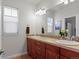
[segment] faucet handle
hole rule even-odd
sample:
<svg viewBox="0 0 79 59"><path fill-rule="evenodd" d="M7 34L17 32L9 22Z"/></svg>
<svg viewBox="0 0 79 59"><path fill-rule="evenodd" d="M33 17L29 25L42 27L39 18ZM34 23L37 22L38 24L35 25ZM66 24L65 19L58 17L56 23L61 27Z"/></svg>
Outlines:
<svg viewBox="0 0 79 59"><path fill-rule="evenodd" d="M66 40L70 40L70 37L66 36L65 39Z"/></svg>
<svg viewBox="0 0 79 59"><path fill-rule="evenodd" d="M69 39L74 40L77 38L75 36L70 36L72 37Z"/></svg>
<svg viewBox="0 0 79 59"><path fill-rule="evenodd" d="M79 42L79 35L78 37L77 35L75 40Z"/></svg>

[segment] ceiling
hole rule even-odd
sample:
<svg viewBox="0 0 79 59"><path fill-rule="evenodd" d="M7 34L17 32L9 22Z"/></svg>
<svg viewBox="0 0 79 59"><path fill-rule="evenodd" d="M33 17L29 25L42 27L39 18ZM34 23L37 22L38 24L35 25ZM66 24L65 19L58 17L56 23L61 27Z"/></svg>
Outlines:
<svg viewBox="0 0 79 59"><path fill-rule="evenodd" d="M61 0L23 0L26 2L30 4L35 6L35 10L36 8L37 10L41 8L49 9L52 8L61 3Z"/></svg>
<svg viewBox="0 0 79 59"><path fill-rule="evenodd" d="M61 0L20 0L21 1L25 3L26 4L28 4L34 7L35 11L39 10L40 9L55 10L59 10L58 9L64 8L65 5L63 4ZM12 1L17 1L15 2L20 1L18 0L14 0ZM78 2L79 0L75 0L75 2ZM8 0L4 0L6 1ZM72 4L73 4L73 3L72 2ZM67 6L68 6L68 5L67 4Z"/></svg>
<svg viewBox="0 0 79 59"><path fill-rule="evenodd" d="M79 0L75 0L74 2L68 2L70 3L66 5L63 3L61 3L50 9L53 10L58 11L59 10L67 7L71 5L72 6L76 7L76 5L79 5Z"/></svg>

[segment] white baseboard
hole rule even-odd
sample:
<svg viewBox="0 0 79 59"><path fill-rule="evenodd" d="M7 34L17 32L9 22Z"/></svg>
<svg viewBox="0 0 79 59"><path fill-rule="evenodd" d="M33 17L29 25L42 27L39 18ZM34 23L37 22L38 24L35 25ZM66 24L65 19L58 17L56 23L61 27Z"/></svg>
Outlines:
<svg viewBox="0 0 79 59"><path fill-rule="evenodd" d="M9 59L19 56L27 54L27 52L23 52L25 53L20 53L10 56L4 57L1 59Z"/></svg>

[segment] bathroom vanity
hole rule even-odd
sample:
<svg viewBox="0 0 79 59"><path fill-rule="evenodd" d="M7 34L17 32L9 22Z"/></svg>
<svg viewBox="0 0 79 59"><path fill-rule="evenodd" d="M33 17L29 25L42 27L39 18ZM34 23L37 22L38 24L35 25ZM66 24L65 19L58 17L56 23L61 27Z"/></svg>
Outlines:
<svg viewBox="0 0 79 59"><path fill-rule="evenodd" d="M28 47L27 45L28 49L28 54L34 58L32 59L79 59L79 45L68 45L60 44L56 42L58 39L45 37L37 36L28 36L27 41L28 45L27 43Z"/></svg>

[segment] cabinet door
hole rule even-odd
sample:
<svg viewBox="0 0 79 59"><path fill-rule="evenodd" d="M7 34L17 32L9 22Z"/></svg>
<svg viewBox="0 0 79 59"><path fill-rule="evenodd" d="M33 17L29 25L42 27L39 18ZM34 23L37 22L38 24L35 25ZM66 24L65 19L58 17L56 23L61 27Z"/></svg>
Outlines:
<svg viewBox="0 0 79 59"><path fill-rule="evenodd" d="M42 52L38 52L40 53L36 55L36 59L45 59L45 57L46 56L42 55Z"/></svg>
<svg viewBox="0 0 79 59"><path fill-rule="evenodd" d="M45 57L40 55L37 55L36 59L45 59Z"/></svg>
<svg viewBox="0 0 79 59"><path fill-rule="evenodd" d="M60 59L69 59L69 58L64 56L60 56Z"/></svg>
<svg viewBox="0 0 79 59"><path fill-rule="evenodd" d="M46 50L46 59L59 59L59 55L55 53L54 53L50 50Z"/></svg>
<svg viewBox="0 0 79 59"><path fill-rule="evenodd" d="M31 39L27 38L27 50L29 55L31 55L31 48L32 50L31 45Z"/></svg>
<svg viewBox="0 0 79 59"><path fill-rule="evenodd" d="M60 55L62 55L66 57L68 59L79 59L79 53L77 52L76 52L69 50L61 48L60 51Z"/></svg>
<svg viewBox="0 0 79 59"><path fill-rule="evenodd" d="M36 48L35 41L29 38L28 37L27 42L28 53L31 57L32 56L33 59L36 59Z"/></svg>
<svg viewBox="0 0 79 59"><path fill-rule="evenodd" d="M41 43L41 45L37 45L36 49L36 53L37 57L36 59L45 59L45 45Z"/></svg>
<svg viewBox="0 0 79 59"><path fill-rule="evenodd" d="M33 48L32 49L32 50L31 54L33 55L31 55L33 59L36 59L36 51L35 47Z"/></svg>
<svg viewBox="0 0 79 59"><path fill-rule="evenodd" d="M59 59L59 48L55 46L47 44L46 47L46 59Z"/></svg>
<svg viewBox="0 0 79 59"><path fill-rule="evenodd" d="M31 55L33 59L36 59L36 47L35 42L36 41L32 40L31 45Z"/></svg>

